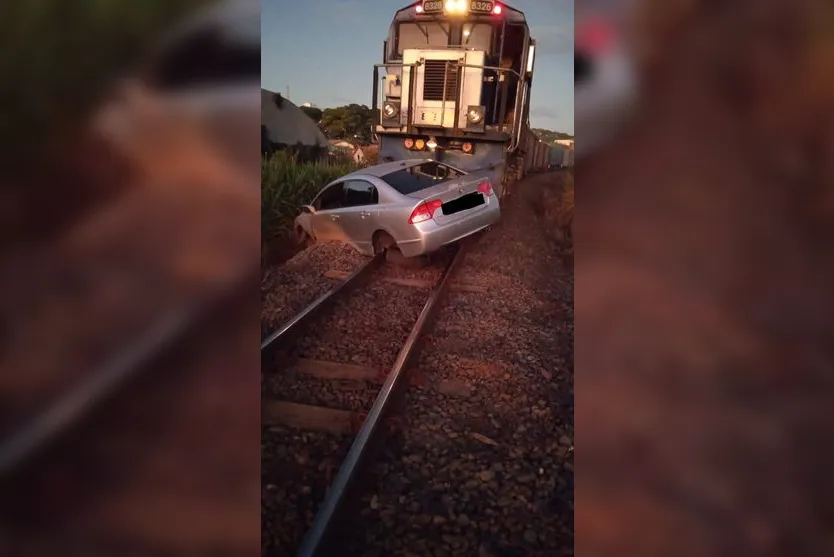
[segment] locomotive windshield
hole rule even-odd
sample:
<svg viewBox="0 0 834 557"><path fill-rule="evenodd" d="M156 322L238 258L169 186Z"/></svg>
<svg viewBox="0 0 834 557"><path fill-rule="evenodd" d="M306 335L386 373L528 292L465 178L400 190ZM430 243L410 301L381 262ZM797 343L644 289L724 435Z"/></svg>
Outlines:
<svg viewBox="0 0 834 557"><path fill-rule="evenodd" d="M457 46L490 52L492 48L493 36L496 31L494 24L481 22L469 22L453 26L451 23L439 21L428 21L424 22L402 23L397 26L397 55L402 56L404 49L429 48L443 48L451 46Z"/></svg>
<svg viewBox="0 0 834 557"><path fill-rule="evenodd" d="M492 24L478 22L474 23L465 23L463 26L461 45L467 48L486 51L488 54L492 49L492 44L493 36L496 30Z"/></svg>
<svg viewBox="0 0 834 557"><path fill-rule="evenodd" d="M422 23L403 23L398 26L397 43L397 53L400 57L405 49L436 47L445 47L450 45L450 24L441 22L424 22Z"/></svg>

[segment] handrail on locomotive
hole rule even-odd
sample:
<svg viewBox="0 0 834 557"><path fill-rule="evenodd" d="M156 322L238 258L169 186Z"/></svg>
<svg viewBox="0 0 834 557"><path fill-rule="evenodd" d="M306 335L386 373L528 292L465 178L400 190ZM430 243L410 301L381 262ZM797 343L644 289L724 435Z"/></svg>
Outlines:
<svg viewBox="0 0 834 557"><path fill-rule="evenodd" d="M504 68L493 66L468 64L447 60L444 75L443 105L441 112L441 128L445 118L446 101L457 106L460 102L465 87L461 87L457 90L454 102L444 100L447 92L445 86L448 80L448 72L450 67L458 68L471 68L511 74L521 80L521 73L511 68ZM410 64L402 63L388 63L374 64L374 84L372 98L372 109L376 109L379 105L379 68L390 68L394 67L409 68L408 81L412 82L413 76L411 69L424 65L424 62L418 61ZM411 88L406 110L399 109L406 118L407 133L415 133L413 117L414 101L414 94L417 88ZM515 140L513 145L517 146L522 126L519 118L513 118L513 136ZM506 114L502 110L497 119L496 131L503 131L507 126L502 123L506 118ZM443 131L452 135L459 136L466 133L465 130L461 130L457 123L452 127ZM501 89L501 96L496 96L495 104L499 104L502 96L507 94L506 87ZM379 130L380 122L374 122L374 133L386 130ZM516 106L521 98L516 97ZM518 113L518 105L513 111ZM512 146L511 151L516 148Z"/></svg>

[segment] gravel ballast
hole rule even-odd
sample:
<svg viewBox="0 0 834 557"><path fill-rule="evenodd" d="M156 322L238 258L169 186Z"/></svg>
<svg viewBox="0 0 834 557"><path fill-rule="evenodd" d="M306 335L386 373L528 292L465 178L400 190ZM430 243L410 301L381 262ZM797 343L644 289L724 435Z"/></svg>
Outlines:
<svg viewBox="0 0 834 557"><path fill-rule="evenodd" d="M347 543L349 555L429 555L434 556L573 555L573 392L572 369L573 321L573 279L554 246L548 242L531 206L545 180L558 179L558 173L532 176L520 184L503 215L502 222L473 247L457 277L459 281L489 287L486 293L450 293L416 366L426 382L409 387L402 431L375 466L376 486L363 497L361 519Z"/></svg>
<svg viewBox="0 0 834 557"><path fill-rule="evenodd" d="M333 243L315 245L300 252L294 257L282 265L272 267L264 270L261 284L262 306L261 320L264 337L338 283L339 279L326 278L325 273L330 270L352 272L360 267L368 259L349 246Z"/></svg>
<svg viewBox="0 0 834 557"><path fill-rule="evenodd" d="M558 173L528 177L505 206L502 222L472 246L454 282L480 287L482 291L450 291L413 367L421 379L408 388L402 429L389 439L385 449L374 465L370 487L361 498L356 526L341 544L345 555L443 556L572 555L573 549L573 278L555 246L548 241L533 206L545 180L558 180ZM386 265L377 270L368 286L335 304L334 310L311 325L293 346L294 356L389 369L426 300L429 288L399 286L375 279L390 277L436 282L450 254L445 252L424 269L403 269ZM266 428L263 441L263 528L269 555L292 555L353 438L279 428ZM276 326L339 281L323 277L328 270L352 271L367 259L333 245L315 245L265 276L263 326ZM354 411L368 410L379 385L326 381L290 373L263 376L263 394L273 398Z"/></svg>
<svg viewBox="0 0 834 557"><path fill-rule="evenodd" d="M290 358L278 359L262 369L262 394L265 400L276 400L360 413L369 410L379 391L380 380L393 364L428 297L429 287L406 287L389 284L385 279L396 278L436 283L451 252L445 251L424 268L408 269L385 265L373 271L367 285L336 301L333 308L306 326L291 347ZM262 518L264 551L269 555L292 555L312 521L316 510L353 440L353 435L318 432L280 426L264 427L262 434ZM327 271L351 272L369 259L352 253L352 248L331 244L311 246L285 265L267 271L262 287L265 301L262 328L274 327L284 320L340 281L324 277ZM279 367L295 358L350 364L377 370L380 374L371 381L326 380ZM289 304L279 309L278 303Z"/></svg>
<svg viewBox="0 0 834 557"><path fill-rule="evenodd" d="M262 555L273 556L293 555L314 517L317 507L326 494L326 490L338 469L352 442L352 437L320 432L308 432L273 426L264 429L262 436L261 488L262 492Z"/></svg>

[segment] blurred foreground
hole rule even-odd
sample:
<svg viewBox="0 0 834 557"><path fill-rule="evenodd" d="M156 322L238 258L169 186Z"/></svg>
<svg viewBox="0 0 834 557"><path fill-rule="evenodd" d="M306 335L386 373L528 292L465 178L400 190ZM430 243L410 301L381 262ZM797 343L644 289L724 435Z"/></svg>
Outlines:
<svg viewBox="0 0 834 557"><path fill-rule="evenodd" d="M231 10L214 12L167 42L166 50L149 59L142 54L159 47L160 34L201 2L74 3L65 7L38 3L4 8L6 51L17 54L3 59L3 78L15 83L3 122L3 139L9 143L2 164L4 223L0 253L0 369L0 463L3 498L0 508L0 550L7 555L180 554L254 555L259 544L259 361L251 339L257 339L260 235L258 173L259 18L257 2L237 0ZM132 79L139 67L146 79Z"/></svg>
<svg viewBox="0 0 834 557"><path fill-rule="evenodd" d="M831 2L766 0L667 2L648 0L634 4L618 3L634 13L640 44L631 53L640 83L639 111L615 138L577 165L579 215L576 231L577 425L577 554L649 556L831 555L832 448L831 371L834 360L834 281L831 198L834 193L834 12ZM578 123L577 138L581 142L586 130Z"/></svg>

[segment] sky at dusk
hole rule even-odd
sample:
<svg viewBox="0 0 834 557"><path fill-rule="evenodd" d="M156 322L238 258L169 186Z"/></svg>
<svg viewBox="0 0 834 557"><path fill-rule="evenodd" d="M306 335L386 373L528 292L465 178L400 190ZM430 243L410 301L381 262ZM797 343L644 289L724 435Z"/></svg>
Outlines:
<svg viewBox="0 0 834 557"><path fill-rule="evenodd" d="M322 108L333 107L353 103L370 105L372 100L373 64L382 62L382 47L395 12L410 3L406 0L262 0L262 84L264 88L283 93L290 87L290 100L296 104L310 102ZM531 126L569 133L574 133L573 45L574 39L574 13L573 0L508 0L508 5L525 12L532 35L537 41L536 65L532 91Z"/></svg>

